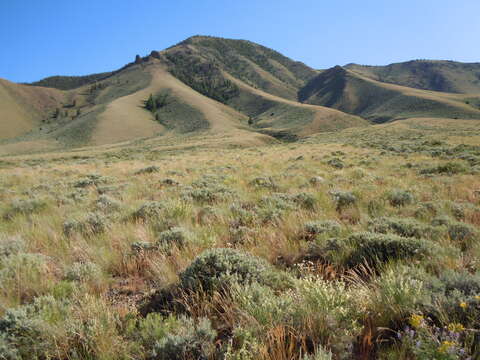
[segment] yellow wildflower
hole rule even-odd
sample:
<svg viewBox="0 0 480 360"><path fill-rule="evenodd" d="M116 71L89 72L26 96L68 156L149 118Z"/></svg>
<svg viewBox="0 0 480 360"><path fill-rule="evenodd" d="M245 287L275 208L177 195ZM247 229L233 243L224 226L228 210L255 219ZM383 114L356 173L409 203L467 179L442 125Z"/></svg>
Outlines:
<svg viewBox="0 0 480 360"><path fill-rule="evenodd" d="M418 328L422 326L424 318L422 315L412 314L409 320L410 325L415 328Z"/></svg>
<svg viewBox="0 0 480 360"><path fill-rule="evenodd" d="M480 301L480 295L476 295L478 296L475 296L475 299L479 301Z"/></svg>
<svg viewBox="0 0 480 360"><path fill-rule="evenodd" d="M447 326L448 330L452 332L460 332L464 330L465 330L465 328L462 324L458 323L452 323Z"/></svg>
<svg viewBox="0 0 480 360"><path fill-rule="evenodd" d="M454 347L455 345L455 343L451 341L443 341L442 345L438 348L438 351L442 353L445 353L450 350L450 348Z"/></svg>
<svg viewBox="0 0 480 360"><path fill-rule="evenodd" d="M463 309L466 309L468 306L469 305L465 302L460 302L459 306Z"/></svg>

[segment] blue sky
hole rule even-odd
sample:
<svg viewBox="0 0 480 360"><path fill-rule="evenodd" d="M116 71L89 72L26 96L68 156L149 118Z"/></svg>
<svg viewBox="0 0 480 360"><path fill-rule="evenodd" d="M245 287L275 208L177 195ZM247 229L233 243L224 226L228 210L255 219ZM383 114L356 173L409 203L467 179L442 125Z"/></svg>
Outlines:
<svg viewBox="0 0 480 360"><path fill-rule="evenodd" d="M161 50L195 34L247 39L262 44L315 68L325 68L352 62L364 64L385 64L413 59L445 59L469 62L480 62L480 0L295 0L244 0L240 1L220 0L176 0L172 1L156 0L0 0L0 77L19 82L34 81L50 75L79 75L114 70L133 60L135 54L146 55L152 50Z"/></svg>

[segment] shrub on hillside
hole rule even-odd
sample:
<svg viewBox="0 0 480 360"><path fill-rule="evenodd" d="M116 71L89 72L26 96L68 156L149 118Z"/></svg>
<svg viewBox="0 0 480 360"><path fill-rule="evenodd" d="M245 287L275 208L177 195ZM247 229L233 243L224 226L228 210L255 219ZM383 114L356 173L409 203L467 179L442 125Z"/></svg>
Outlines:
<svg viewBox="0 0 480 360"><path fill-rule="evenodd" d="M429 225L426 225L410 218L393 218L384 217L373 220L371 220L368 225L368 231L386 234L389 233L393 233L403 237L428 238L435 238L441 234L441 230Z"/></svg>
<svg viewBox="0 0 480 360"><path fill-rule="evenodd" d="M79 188L84 188L92 186L96 186L108 183L110 180L110 178L97 174L90 174L85 176L85 177L78 180L73 184L74 187Z"/></svg>
<svg viewBox="0 0 480 360"><path fill-rule="evenodd" d="M352 234L348 239L348 242L353 249L347 257L346 263L349 267L353 267L365 263L375 266L381 263L385 263L391 260L421 258L431 254L434 249L434 244L422 239L408 238L404 238L396 235L388 234L381 234L366 232Z"/></svg>
<svg viewBox="0 0 480 360"><path fill-rule="evenodd" d="M275 273L274 269L265 260L242 251L233 249L221 248L207 250L195 258L193 262L180 274L181 286L186 289L197 290L202 289L206 291L220 290L229 287L232 283L247 284L254 282L276 286L281 285L283 279L280 275Z"/></svg>
<svg viewBox="0 0 480 360"><path fill-rule="evenodd" d="M24 251L26 247L25 241L22 237L18 236L12 236L0 235L0 265L3 259L11 255L14 255Z"/></svg>
<svg viewBox="0 0 480 360"><path fill-rule="evenodd" d="M95 264L91 262L75 262L70 266L66 269L64 279L70 281L74 281L85 282L97 279L101 275L101 271L99 267Z"/></svg>
<svg viewBox="0 0 480 360"><path fill-rule="evenodd" d="M185 229L181 227L175 227L168 230L162 232L158 235L156 243L157 247L165 249L169 249L170 247L175 246L179 248L182 248L187 245L191 238L191 234Z"/></svg>
<svg viewBox="0 0 480 360"><path fill-rule="evenodd" d="M160 169L158 166L152 165L138 170L133 174L138 175L139 175L155 173L160 171Z"/></svg>
<svg viewBox="0 0 480 360"><path fill-rule="evenodd" d="M215 351L214 341L216 337L216 332L212 327L210 320L206 318L199 318L196 322L192 319L187 317L179 319L179 325L171 332L167 334L154 344L151 354L150 359L155 360L174 360L197 359L210 359Z"/></svg>
<svg viewBox="0 0 480 360"><path fill-rule="evenodd" d="M345 166L344 162L340 159L338 158L334 158L327 161L327 164L337 169L343 169Z"/></svg>
<svg viewBox="0 0 480 360"><path fill-rule="evenodd" d="M157 220L160 216L164 209L163 203L156 201L148 201L141 205L137 210L133 212L132 217L135 220L144 220L142 221Z"/></svg>
<svg viewBox="0 0 480 360"><path fill-rule="evenodd" d="M303 237L308 240L312 240L318 235L323 234L334 235L338 235L341 229L341 225L337 221L331 220L324 221L314 221L308 222L304 225L303 232Z"/></svg>
<svg viewBox="0 0 480 360"><path fill-rule="evenodd" d="M336 207L337 211L340 211L347 207L351 206L356 204L357 200L357 198L353 193L344 191L331 191L330 193L334 200L336 204Z"/></svg>
<svg viewBox="0 0 480 360"><path fill-rule="evenodd" d="M391 205L395 207L400 207L408 205L413 203L414 201L414 197L412 193L408 191L397 189L391 191L387 194L387 198Z"/></svg>
<svg viewBox="0 0 480 360"><path fill-rule="evenodd" d="M20 215L28 215L36 213L46 208L47 204L45 201L46 200L34 198L32 199L17 199L12 201L8 208L4 211L3 218L6 220L12 220L15 216Z"/></svg>
<svg viewBox="0 0 480 360"><path fill-rule="evenodd" d="M436 166L424 169L423 169L419 172L422 174L442 174L451 175L463 173L467 172L468 170L467 166L463 163L459 162L454 162L450 161Z"/></svg>

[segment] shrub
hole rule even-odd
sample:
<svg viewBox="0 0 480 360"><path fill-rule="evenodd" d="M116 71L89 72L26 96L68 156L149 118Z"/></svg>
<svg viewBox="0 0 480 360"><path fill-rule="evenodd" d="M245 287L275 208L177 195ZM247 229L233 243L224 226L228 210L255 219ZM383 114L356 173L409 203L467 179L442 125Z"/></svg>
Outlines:
<svg viewBox="0 0 480 360"><path fill-rule="evenodd" d="M387 198L392 206L396 207L400 207L408 205L413 203L414 201L414 197L412 193L408 191L396 189L391 191L387 194Z"/></svg>
<svg viewBox="0 0 480 360"><path fill-rule="evenodd" d="M381 234L366 232L352 234L348 239L349 244L354 247L346 261L347 265L351 267L359 265L363 263L367 263L373 266L393 260L419 258L430 254L435 245L423 239L405 238L396 235L386 234Z"/></svg>
<svg viewBox="0 0 480 360"><path fill-rule="evenodd" d="M369 221L368 231L386 234L389 233L394 233L402 237L429 238L433 238L440 235L440 230L436 229L432 226L423 224L413 219L407 218L393 218L384 217Z"/></svg>
<svg viewBox="0 0 480 360"><path fill-rule="evenodd" d="M19 236L13 236L9 237L4 235L0 235L0 265L3 258L23 252L25 250L26 246L25 242L23 238Z"/></svg>
<svg viewBox="0 0 480 360"><path fill-rule="evenodd" d="M154 220L158 219L162 213L164 209L164 205L157 201L149 201L140 206L132 215L133 220L141 220L145 221Z"/></svg>
<svg viewBox="0 0 480 360"><path fill-rule="evenodd" d="M138 175L139 175L155 173L160 171L160 169L158 166L152 165L153 166L146 167L138 170L133 174Z"/></svg>
<svg viewBox="0 0 480 360"><path fill-rule="evenodd" d="M306 209L314 209L316 204L316 200L314 196L311 194L303 192L295 194L292 197L293 202Z"/></svg>
<svg viewBox="0 0 480 360"><path fill-rule="evenodd" d="M95 206L97 210L106 212L110 212L117 211L120 209L121 205L117 200L103 194L99 196L95 203Z"/></svg>
<svg viewBox="0 0 480 360"><path fill-rule="evenodd" d="M340 211L349 206L356 204L357 200L357 198L353 193L344 191L331 191L330 193L336 203L337 212L338 211Z"/></svg>
<svg viewBox="0 0 480 360"><path fill-rule="evenodd" d="M448 225L448 233L451 240L461 243L463 247L468 248L478 237L478 232L476 228L471 225L461 222L453 222Z"/></svg>
<svg viewBox="0 0 480 360"><path fill-rule="evenodd" d="M337 169L343 169L345 166L344 162L340 159L338 158L334 158L327 161L327 164Z"/></svg>
<svg viewBox="0 0 480 360"><path fill-rule="evenodd" d="M304 225L303 234L304 238L308 240L312 239L316 236L321 234L338 235L341 229L341 225L337 222L333 220L328 220L326 221L315 221L309 222Z"/></svg>
<svg viewBox="0 0 480 360"><path fill-rule="evenodd" d="M446 163L432 167L420 170L420 174L444 174L451 175L463 173L467 172L468 168L467 167L464 163L456 162L446 162Z"/></svg>
<svg viewBox="0 0 480 360"><path fill-rule="evenodd" d="M12 220L15 216L20 215L28 215L36 213L46 208L47 204L45 200L39 199L33 198L35 199L17 199L12 201L9 207L5 211L3 217L6 220Z"/></svg>
<svg viewBox="0 0 480 360"><path fill-rule="evenodd" d="M246 284L254 282L265 284L277 285L277 281L281 281L280 277L274 271L271 266L265 260L239 250L222 248L207 250L195 258L193 262L180 274L181 286L185 288L195 290L202 289L206 291L210 291L218 289L226 288L233 283Z"/></svg>
<svg viewBox="0 0 480 360"><path fill-rule="evenodd" d="M326 181L323 177L319 176L315 176L311 178L310 177L309 183L312 185L317 185L324 184Z"/></svg>
<svg viewBox="0 0 480 360"><path fill-rule="evenodd" d="M85 231L85 224L77 220L73 219L69 220L66 220L63 224L63 232L65 236L69 237L73 235L75 233L84 233Z"/></svg>
<svg viewBox="0 0 480 360"><path fill-rule="evenodd" d="M250 181L248 185L259 188L273 189L277 189L278 187L272 177L257 177Z"/></svg>
<svg viewBox="0 0 480 360"><path fill-rule="evenodd" d="M104 215L97 213L91 213L86 216L85 220L84 220L86 225L85 228L88 229L87 231L94 234L99 234L104 232L108 229L109 225L109 221L108 220Z"/></svg>
<svg viewBox="0 0 480 360"><path fill-rule="evenodd" d="M40 254L24 253L20 253L11 255L2 261L0 269L0 299L3 297L7 299L15 299L18 301L27 300L44 292L51 284L51 279L46 257Z"/></svg>
<svg viewBox="0 0 480 360"><path fill-rule="evenodd" d="M133 253L138 254L144 253L149 251L153 251L158 249L157 245L149 242L146 242L138 241L131 244L130 247Z"/></svg>
<svg viewBox="0 0 480 360"><path fill-rule="evenodd" d="M190 318L181 318L179 327L156 342L151 353L151 360L164 360L207 359L211 358L215 351L214 341L216 337L216 332L212 327L209 319L201 318L196 322Z"/></svg>
<svg viewBox="0 0 480 360"><path fill-rule="evenodd" d="M183 248L190 241L191 235L186 229L179 227L175 227L171 229L161 232L158 236L156 243L158 247L166 249L170 248L171 246L175 246L179 248Z"/></svg>
<svg viewBox="0 0 480 360"><path fill-rule="evenodd" d="M96 186L100 185L105 184L110 181L110 179L101 175L97 174L90 174L85 177L81 179L80 179L73 184L74 187L79 188L85 188L91 186Z"/></svg>
<svg viewBox="0 0 480 360"><path fill-rule="evenodd" d="M66 269L64 279L70 281L74 281L85 282L93 280L98 279L101 274L100 268L95 264L91 262L76 262Z"/></svg>

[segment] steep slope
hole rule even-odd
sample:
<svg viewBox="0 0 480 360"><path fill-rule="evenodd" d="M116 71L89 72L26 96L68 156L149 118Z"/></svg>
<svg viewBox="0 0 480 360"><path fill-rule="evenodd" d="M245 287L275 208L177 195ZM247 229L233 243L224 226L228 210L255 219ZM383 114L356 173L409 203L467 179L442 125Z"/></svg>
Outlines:
<svg viewBox="0 0 480 360"><path fill-rule="evenodd" d="M414 88L454 93L480 93L480 63L463 63L451 61L419 60L397 63L384 66L367 66L355 64L346 65L345 68L354 71L372 79L387 83L391 83Z"/></svg>
<svg viewBox="0 0 480 360"><path fill-rule="evenodd" d="M23 134L39 126L48 119L63 100L64 95L60 90L16 84L0 78L0 140L12 138Z"/></svg>
<svg viewBox="0 0 480 360"><path fill-rule="evenodd" d="M366 119L379 123L399 119L417 117L432 117L480 119L480 111L477 104L479 97L474 95L465 95L445 93L415 89L392 84L383 83L363 76L350 70L337 66L323 72L313 79L299 91L299 101L307 103L331 107L349 113L361 116Z"/></svg>

